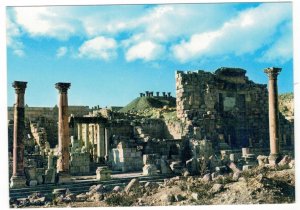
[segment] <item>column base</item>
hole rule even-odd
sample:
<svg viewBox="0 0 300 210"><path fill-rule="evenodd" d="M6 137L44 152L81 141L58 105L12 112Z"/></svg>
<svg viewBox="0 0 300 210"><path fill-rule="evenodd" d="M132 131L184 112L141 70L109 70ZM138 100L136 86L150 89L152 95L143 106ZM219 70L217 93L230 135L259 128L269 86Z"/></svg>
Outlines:
<svg viewBox="0 0 300 210"><path fill-rule="evenodd" d="M270 154L268 158L269 162L269 164L274 166L275 165L280 161L280 154Z"/></svg>
<svg viewBox="0 0 300 210"><path fill-rule="evenodd" d="M26 180L25 176L12 176L10 180L11 181L10 184L10 188L19 188L26 187Z"/></svg>
<svg viewBox="0 0 300 210"><path fill-rule="evenodd" d="M74 180L71 179L71 175L66 173L58 173L58 184L69 183L70 183Z"/></svg>

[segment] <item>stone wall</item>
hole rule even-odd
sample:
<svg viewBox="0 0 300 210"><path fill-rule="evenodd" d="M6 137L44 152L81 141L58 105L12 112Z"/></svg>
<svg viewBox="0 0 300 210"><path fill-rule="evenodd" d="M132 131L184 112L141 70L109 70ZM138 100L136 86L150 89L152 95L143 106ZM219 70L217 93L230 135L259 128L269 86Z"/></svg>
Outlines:
<svg viewBox="0 0 300 210"><path fill-rule="evenodd" d="M130 124L130 121L126 120L115 120L111 122L109 128L111 134L113 135L125 137L129 137L129 138L133 136L133 128Z"/></svg>
<svg viewBox="0 0 300 210"><path fill-rule="evenodd" d="M89 173L90 171L90 157L89 153L85 152L81 153L82 152L73 152L75 153L70 153L70 173L73 175L84 175Z"/></svg>
<svg viewBox="0 0 300 210"><path fill-rule="evenodd" d="M137 147L133 145L129 145L129 144L122 141L117 145L117 148L113 148L112 150L110 159L112 164L112 169L114 170L118 170L123 172L136 171L141 171L143 166L142 153L141 151L137 150Z"/></svg>
<svg viewBox="0 0 300 210"><path fill-rule="evenodd" d="M184 131L184 127L183 123L179 121L169 120L167 121L165 121L166 128L165 131L165 137L169 139L183 139L181 138L185 135Z"/></svg>
<svg viewBox="0 0 300 210"><path fill-rule="evenodd" d="M49 119L53 119L57 120L58 116L58 110L57 106L53 107L30 107L26 106L25 109L25 118L27 119L34 120L37 118L42 116ZM69 114L73 114L76 116L81 116L85 115L89 113L89 107L87 106L69 106L68 109ZM14 111L13 107L8 107L8 120L13 120Z"/></svg>
<svg viewBox="0 0 300 210"><path fill-rule="evenodd" d="M258 84L254 83L245 76L246 70L235 68L219 68L214 73L206 72L201 70L197 72L188 72L176 71L176 90L177 116L182 122L186 124L185 131L190 135L194 135L196 127L198 137L202 138L206 137L212 141L214 147L220 147L220 142L228 144L231 147L255 146L264 147L268 146L269 139L268 134L268 94L266 85Z"/></svg>
<svg viewBox="0 0 300 210"><path fill-rule="evenodd" d="M178 156L178 158L181 154L182 146L182 141L180 140L173 140L169 139L167 140L154 140L146 142L143 149L143 154L156 154L158 158L159 157L162 156L167 156L170 160L172 157Z"/></svg>

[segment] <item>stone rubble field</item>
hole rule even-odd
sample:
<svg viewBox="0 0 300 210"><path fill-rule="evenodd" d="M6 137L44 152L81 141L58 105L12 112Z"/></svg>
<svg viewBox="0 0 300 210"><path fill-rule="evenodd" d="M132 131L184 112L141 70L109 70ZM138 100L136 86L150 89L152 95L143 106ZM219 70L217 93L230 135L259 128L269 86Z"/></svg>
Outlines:
<svg viewBox="0 0 300 210"><path fill-rule="evenodd" d="M16 207L21 208L26 207L87 207L110 206L136 206L197 205L238 204L262 204L291 203L295 203L295 171L294 160L274 166L263 165L242 171L230 171L224 174L208 173L202 176L191 176L185 172L182 175L167 179L162 182L148 182L142 183L136 178L131 180L125 187L117 186L111 189L101 184L91 186L88 192L75 195L67 189L58 189L50 196L45 196L40 193L36 193L24 198L14 200L10 200L11 207Z"/></svg>

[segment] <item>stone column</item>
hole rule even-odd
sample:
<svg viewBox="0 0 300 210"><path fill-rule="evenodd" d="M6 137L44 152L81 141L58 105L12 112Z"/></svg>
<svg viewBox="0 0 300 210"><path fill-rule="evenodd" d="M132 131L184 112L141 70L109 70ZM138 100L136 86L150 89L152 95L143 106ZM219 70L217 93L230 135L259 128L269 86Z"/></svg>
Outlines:
<svg viewBox="0 0 300 210"><path fill-rule="evenodd" d="M110 144L110 140L109 142L110 138L109 128L105 128L105 156L108 157L109 156Z"/></svg>
<svg viewBox="0 0 300 210"><path fill-rule="evenodd" d="M98 130L97 128L98 133L97 146L97 153L98 161L101 160L103 160L105 156L105 140L104 131L105 133L104 127L100 124L98 124Z"/></svg>
<svg viewBox="0 0 300 210"><path fill-rule="evenodd" d="M14 120L13 153L13 173L11 179L10 187L13 188L20 188L25 186L26 184L26 180L24 172L24 144L23 144L25 125L25 116L24 99L25 91L27 84L27 82L15 81L12 85L15 89L15 93L14 116Z"/></svg>
<svg viewBox="0 0 300 210"><path fill-rule="evenodd" d="M57 161L57 171L59 174L59 183L65 183L70 181L69 168L69 162L70 156L69 152L70 138L69 133L68 112L68 102L67 91L70 87L70 83L56 83L55 86L59 91L59 95L58 110L59 108L58 117L58 151L59 157Z"/></svg>
<svg viewBox="0 0 300 210"><path fill-rule="evenodd" d="M78 134L77 133L77 138L81 143L82 141L82 124L81 123L77 123L77 128L78 126L77 130Z"/></svg>
<svg viewBox="0 0 300 210"><path fill-rule="evenodd" d="M95 162L97 162L97 148L95 146L95 138L96 140L95 135L95 128L96 124L94 124L90 127L92 127L91 133L92 139L92 144L91 148L93 156L94 163Z"/></svg>
<svg viewBox="0 0 300 210"><path fill-rule="evenodd" d="M281 68L277 68L273 67L272 68L268 68L263 71L268 75L269 79L268 85L269 99L269 125L270 145L270 153L269 160L270 164L274 164L278 161L279 155L279 130L278 99L278 98L277 77L281 70Z"/></svg>
<svg viewBox="0 0 300 210"><path fill-rule="evenodd" d="M87 122L85 125L85 146L88 153L89 151L89 125Z"/></svg>

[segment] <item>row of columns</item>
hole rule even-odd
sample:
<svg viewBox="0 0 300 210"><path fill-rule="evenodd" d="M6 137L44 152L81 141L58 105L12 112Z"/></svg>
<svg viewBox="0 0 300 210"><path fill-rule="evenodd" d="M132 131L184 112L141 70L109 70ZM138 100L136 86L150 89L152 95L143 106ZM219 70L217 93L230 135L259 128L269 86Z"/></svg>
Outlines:
<svg viewBox="0 0 300 210"><path fill-rule="evenodd" d="M152 97L154 96L154 92L150 91L145 91L145 93L140 93L140 97ZM170 98L171 96L171 92L167 92L166 94L166 92L162 92L162 96L166 98L166 97ZM156 97L159 97L160 96L160 92L156 92Z"/></svg>
<svg viewBox="0 0 300 210"><path fill-rule="evenodd" d="M94 157L95 155L98 162L100 160L99 159L104 157L108 155L109 149L109 129L97 123L92 123L91 127L89 123L77 123L77 133L78 131L77 137L78 139L83 141L85 146L89 152L90 148L92 151ZM90 143L98 145L97 146L95 152L93 147L92 149L90 144ZM91 140L90 138L91 135Z"/></svg>

